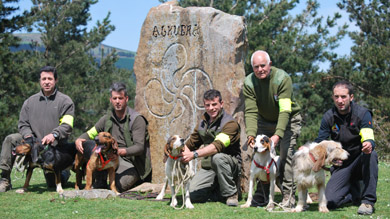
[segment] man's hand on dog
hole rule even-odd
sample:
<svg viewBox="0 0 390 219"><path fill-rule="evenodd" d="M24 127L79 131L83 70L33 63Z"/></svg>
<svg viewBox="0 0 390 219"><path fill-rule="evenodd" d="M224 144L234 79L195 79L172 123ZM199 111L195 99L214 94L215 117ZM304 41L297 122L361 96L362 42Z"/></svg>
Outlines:
<svg viewBox="0 0 390 219"><path fill-rule="evenodd" d="M83 153L83 148L82 144L86 141L86 139L82 139L80 138L75 141L76 148L82 155Z"/></svg>
<svg viewBox="0 0 390 219"><path fill-rule="evenodd" d="M277 135L273 135L270 139L273 141L275 148L277 146L280 139L281 138Z"/></svg>
<svg viewBox="0 0 390 219"><path fill-rule="evenodd" d="M181 154L182 158L181 162L186 163L190 162L194 157L194 153L192 151L191 152L187 146L184 146L184 150Z"/></svg>
<svg viewBox="0 0 390 219"><path fill-rule="evenodd" d="M55 140L55 138L53 134L51 133L47 135L42 139L42 142L41 140L42 145L48 145L52 144Z"/></svg>

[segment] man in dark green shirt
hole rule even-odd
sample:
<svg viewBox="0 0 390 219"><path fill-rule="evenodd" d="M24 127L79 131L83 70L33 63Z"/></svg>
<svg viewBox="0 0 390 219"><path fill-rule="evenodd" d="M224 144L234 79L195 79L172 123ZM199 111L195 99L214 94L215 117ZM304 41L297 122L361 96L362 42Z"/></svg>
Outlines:
<svg viewBox="0 0 390 219"><path fill-rule="evenodd" d="M254 72L248 75L245 79L243 91L245 98L245 114L246 132L248 140L248 144L253 147L255 137L260 134L264 134L270 137L275 146L279 146L280 161L279 172L282 183L283 205L291 208L295 203L295 187L293 182L292 159L296 144L296 140L299 135L301 126L301 117L299 113L300 108L294 100L292 82L291 77L284 71L275 67L271 67L272 63L267 52L263 51L255 51L251 58L251 62ZM264 206L268 204L268 200L269 184L262 184L258 183L258 188L254 197L253 206ZM265 188L265 192L260 192L261 188Z"/></svg>
<svg viewBox="0 0 390 219"><path fill-rule="evenodd" d="M100 118L98 122L89 130L80 136L76 141L76 149L82 153L84 152L83 144L87 139L92 140L101 132L105 131L110 133L116 139L118 144L119 166L116 171L115 183L119 192L123 192L143 182L150 182L152 173L150 151L147 124L146 119L136 111L127 106L128 98L125 84L119 82L117 83L113 83L110 89L110 101L112 105L112 109L107 112L107 114ZM102 177L102 174L98 174L97 178L103 180L104 186L102 187L107 187L107 180L106 175ZM94 187L100 187L95 184Z"/></svg>

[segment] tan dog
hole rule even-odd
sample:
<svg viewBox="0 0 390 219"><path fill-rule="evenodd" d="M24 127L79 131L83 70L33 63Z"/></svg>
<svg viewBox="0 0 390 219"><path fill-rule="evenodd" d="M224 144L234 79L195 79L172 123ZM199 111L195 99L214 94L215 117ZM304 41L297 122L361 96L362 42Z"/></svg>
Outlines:
<svg viewBox="0 0 390 219"><path fill-rule="evenodd" d="M118 148L117 141L112 137L110 133L106 132L100 132L95 139L96 144L90 157L89 158L78 152L75 157L74 171L76 172L76 180L75 189L79 189L81 186L82 178L83 174L80 168L86 163L86 183L85 190L90 190L92 185L93 177L93 172L95 171L108 170L109 184L111 190L118 194L115 184L115 172L119 164L119 158L112 160L107 157L116 156ZM85 147L84 142L82 147ZM85 154L86 149L83 153Z"/></svg>
<svg viewBox="0 0 390 219"><path fill-rule="evenodd" d="M250 207L253 197L253 188L255 184L255 180L258 179L262 181L269 182L270 184L269 202L266 208L269 211L274 208L274 198L275 184L279 181L275 179L277 179L278 173L277 168L279 165L279 156L274 155L276 154L274 147L274 144L270 138L264 135L257 135L255 142L253 160L251 164L250 173L249 185L248 198L246 203L240 206L244 208Z"/></svg>
<svg viewBox="0 0 390 219"><path fill-rule="evenodd" d="M175 208L177 204L175 185L177 186L182 183L184 188L185 196L185 206L190 209L194 208L191 202L189 194L189 183L191 179L195 173L194 168L194 160L191 160L188 164L184 164L180 162L181 158L179 155L184 149L184 139L180 138L177 134L169 138L165 146L164 153L164 162L166 159L165 166L165 178L163 188L155 200L162 200L164 197L167 184L169 184L171 191L171 195L172 197L170 206Z"/></svg>
<svg viewBox="0 0 390 219"><path fill-rule="evenodd" d="M293 155L293 163L294 177L297 183L298 197L298 203L295 209L292 210L295 212L299 212L303 211L306 204L308 189L316 185L318 191L319 211L324 213L329 212L325 195L325 182L326 178L325 174L324 165L330 165L341 166L343 161L347 159L349 155L347 151L343 150L340 143L333 141L323 141L319 143L312 143L304 145Z"/></svg>

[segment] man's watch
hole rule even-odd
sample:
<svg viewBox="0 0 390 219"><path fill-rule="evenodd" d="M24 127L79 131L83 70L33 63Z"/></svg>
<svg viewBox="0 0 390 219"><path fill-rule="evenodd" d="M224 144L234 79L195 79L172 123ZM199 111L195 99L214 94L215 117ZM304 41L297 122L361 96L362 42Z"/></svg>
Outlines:
<svg viewBox="0 0 390 219"><path fill-rule="evenodd" d="M197 151L195 151L193 152L194 158L194 159L198 158L199 155L198 155Z"/></svg>
<svg viewBox="0 0 390 219"><path fill-rule="evenodd" d="M58 139L58 134L56 133L52 133L55 139Z"/></svg>

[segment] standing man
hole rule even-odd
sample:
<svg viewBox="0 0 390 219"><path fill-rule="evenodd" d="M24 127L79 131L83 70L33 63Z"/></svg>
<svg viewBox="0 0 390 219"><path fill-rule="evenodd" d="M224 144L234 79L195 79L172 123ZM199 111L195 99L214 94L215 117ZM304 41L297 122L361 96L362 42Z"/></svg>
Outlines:
<svg viewBox="0 0 390 219"><path fill-rule="evenodd" d="M40 83L41 91L27 99L24 103L21 110L18 125L19 133L8 135L3 142L1 154L0 167L2 171L0 185L0 192L6 192L12 188L10 175L15 157L11 152L23 140L32 147L35 138L41 139L42 145L64 146L73 128L74 112L74 104L71 98L57 90L56 85L58 81L56 69L50 66L45 66L39 71L40 79ZM45 176L48 187L55 187L54 174L45 174ZM61 180L63 184L68 180L70 174L69 171L62 171Z"/></svg>
<svg viewBox="0 0 390 219"><path fill-rule="evenodd" d="M112 105L112 109L107 112L107 114L100 118L98 122L88 131L80 136L75 142L77 150L83 154L84 150L82 143L88 140L92 140L97 136L99 132L109 132L117 141L118 145L119 165L116 171L115 183L119 192L124 192L143 182L150 182L152 174L150 151L149 142L149 137L147 127L147 122L145 118L133 109L127 106L128 100L126 85L120 82L116 82L111 85L110 90L110 101ZM107 185L107 180L105 175L103 178L99 172L97 178L104 181L106 187Z"/></svg>
<svg viewBox="0 0 390 219"><path fill-rule="evenodd" d="M372 123L372 112L369 110L353 102L354 96L354 90L352 85L346 81L341 81L334 84L333 89L333 99L335 106L327 111L324 115L322 119L318 137L315 141L320 142L329 138L341 143L343 148L350 154L347 160L344 161L342 167L331 167L331 177L328 182L326 187L325 194L328 201L328 209L336 209L346 203L353 201L354 189L359 191L358 199L361 203L357 214L370 215L374 212L374 205L377 199L376 195L376 191L378 176L378 159L376 151L374 150L375 144ZM353 183L362 179L364 187L360 196L360 185Z"/></svg>
<svg viewBox="0 0 390 219"><path fill-rule="evenodd" d="M221 93L217 90L209 90L204 93L203 101L206 111L192 134L186 143L185 149L182 155L182 161L186 163L196 158L203 157L201 164L201 168L195 175L190 183L190 197L192 202L205 202L210 199L213 201L226 201L227 206L238 206L238 198L239 186L237 183L240 175L241 165L240 134L240 129L239 125L232 116L226 113L223 108L223 103ZM204 147L200 148L202 144Z"/></svg>
<svg viewBox="0 0 390 219"><path fill-rule="evenodd" d="M248 75L245 79L243 93L245 97L245 116L247 140L248 145L254 147L254 140L256 135L263 134L269 136L274 143L275 146L279 146L280 160L279 173L280 171L280 181L282 181L282 193L283 197L282 206L291 207L295 205L295 193L296 187L293 182L292 157L295 151L296 140L300 133L302 119L299 113L300 108L294 100L292 81L289 75L284 71L275 67L271 67L272 62L267 52L263 51L257 51L252 54L251 63L254 72ZM268 203L269 183L259 182L252 202L252 206L266 206Z"/></svg>

